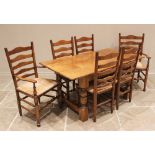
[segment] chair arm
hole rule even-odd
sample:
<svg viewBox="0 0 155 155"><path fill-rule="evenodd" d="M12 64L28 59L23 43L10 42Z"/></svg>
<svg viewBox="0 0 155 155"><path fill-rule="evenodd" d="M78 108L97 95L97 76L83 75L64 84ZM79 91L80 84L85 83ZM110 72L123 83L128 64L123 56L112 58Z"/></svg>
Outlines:
<svg viewBox="0 0 155 155"><path fill-rule="evenodd" d="M149 59L151 59L151 57L144 53L142 55Z"/></svg>
<svg viewBox="0 0 155 155"><path fill-rule="evenodd" d="M44 66L38 66L37 64L37 68L47 68Z"/></svg>
<svg viewBox="0 0 155 155"><path fill-rule="evenodd" d="M17 79L24 81L30 82L35 84L36 82L37 84L37 81L33 79L28 78L24 78L20 76L16 76Z"/></svg>
<svg viewBox="0 0 155 155"><path fill-rule="evenodd" d="M139 55L138 60L140 60L144 58L147 58L143 55Z"/></svg>

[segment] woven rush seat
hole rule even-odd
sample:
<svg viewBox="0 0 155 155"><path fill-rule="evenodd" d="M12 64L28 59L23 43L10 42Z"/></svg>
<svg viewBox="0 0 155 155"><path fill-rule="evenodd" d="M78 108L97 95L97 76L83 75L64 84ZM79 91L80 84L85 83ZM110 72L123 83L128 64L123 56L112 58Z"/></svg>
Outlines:
<svg viewBox="0 0 155 155"><path fill-rule="evenodd" d="M112 89L112 84L108 84L108 85L103 87L97 88L97 94L99 94L104 93L104 92ZM88 92L90 93L94 93L94 85L90 85L89 89L88 87Z"/></svg>
<svg viewBox="0 0 155 155"><path fill-rule="evenodd" d="M33 79L37 81L36 86L37 95L41 95L50 89L57 85L57 82L53 80L49 79L41 78L35 78ZM24 92L33 96L33 84L29 82L25 82L16 88L19 89L17 90Z"/></svg>
<svg viewBox="0 0 155 155"><path fill-rule="evenodd" d="M146 66L141 62L138 61L137 64L136 69L146 69L147 66Z"/></svg>
<svg viewBox="0 0 155 155"><path fill-rule="evenodd" d="M121 78L120 82L121 84L125 83L129 81L131 81L132 77L128 76L130 77L127 77Z"/></svg>

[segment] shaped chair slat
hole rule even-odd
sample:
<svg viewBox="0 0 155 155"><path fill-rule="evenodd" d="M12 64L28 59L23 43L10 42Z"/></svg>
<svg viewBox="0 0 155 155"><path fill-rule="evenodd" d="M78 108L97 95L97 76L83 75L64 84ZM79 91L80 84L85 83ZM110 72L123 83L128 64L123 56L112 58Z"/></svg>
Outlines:
<svg viewBox="0 0 155 155"><path fill-rule="evenodd" d="M32 56L32 54L26 54L24 55L19 55L14 58L10 60L12 64L13 63L16 62L20 60L24 60L25 59L33 57Z"/></svg>
<svg viewBox="0 0 155 155"><path fill-rule="evenodd" d="M78 42L88 41L92 40L92 37L81 37L78 39L75 40Z"/></svg>
<svg viewBox="0 0 155 155"><path fill-rule="evenodd" d="M90 51L92 51L92 49L81 49L83 50L79 50L78 53L82 53Z"/></svg>
<svg viewBox="0 0 155 155"><path fill-rule="evenodd" d="M73 42L71 40L67 41L68 40L61 40L52 44L54 45L52 46L58 46L70 44Z"/></svg>
<svg viewBox="0 0 155 155"><path fill-rule="evenodd" d="M143 38L143 36L137 36L133 35L129 35L127 36L120 36L120 39L135 39L138 40L136 39L142 40Z"/></svg>
<svg viewBox="0 0 155 155"><path fill-rule="evenodd" d="M11 68L14 70L15 70L22 67L32 64L33 64L33 61L26 61L28 62L24 61L26 62L21 62Z"/></svg>
<svg viewBox="0 0 155 155"><path fill-rule="evenodd" d="M27 46L29 47L18 47L14 49L13 50L8 52L8 54L9 56L14 54L19 53L25 51L31 50L31 46Z"/></svg>
<svg viewBox="0 0 155 155"><path fill-rule="evenodd" d="M77 48L88 47L88 46L92 46L94 44L91 43L87 44L89 43L85 43L77 45Z"/></svg>
<svg viewBox="0 0 155 155"><path fill-rule="evenodd" d="M17 76L21 74L29 71L34 70L34 67L29 67L31 68L26 68L19 70L16 74L15 72L15 76Z"/></svg>
<svg viewBox="0 0 155 155"><path fill-rule="evenodd" d="M72 47L62 47L60 48L55 50L55 53L59 53L59 52L72 50Z"/></svg>

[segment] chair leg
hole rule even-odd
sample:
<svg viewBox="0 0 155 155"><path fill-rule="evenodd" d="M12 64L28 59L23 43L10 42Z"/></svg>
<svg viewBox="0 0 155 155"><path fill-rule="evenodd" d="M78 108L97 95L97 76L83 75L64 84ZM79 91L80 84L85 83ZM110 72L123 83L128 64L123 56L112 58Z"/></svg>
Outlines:
<svg viewBox="0 0 155 155"><path fill-rule="evenodd" d="M96 118L97 104L97 95L98 94L94 93L94 95L93 99L94 97L93 101L94 99L93 104L93 121L96 122Z"/></svg>
<svg viewBox="0 0 155 155"><path fill-rule="evenodd" d="M139 81L140 75L140 71L138 69L137 76L137 84Z"/></svg>
<svg viewBox="0 0 155 155"><path fill-rule="evenodd" d="M56 73L56 81L59 82L59 77ZM59 94L57 90L56 93L57 97ZM57 89L58 89L58 88L57 87Z"/></svg>
<svg viewBox="0 0 155 155"><path fill-rule="evenodd" d="M93 121L96 122L96 118L97 104L97 93L94 92L93 99Z"/></svg>
<svg viewBox="0 0 155 155"><path fill-rule="evenodd" d="M129 100L130 103L132 99L132 91L133 85L131 83L130 87Z"/></svg>
<svg viewBox="0 0 155 155"><path fill-rule="evenodd" d="M78 105L80 108L81 103L80 105L80 89L78 87L77 92L77 99Z"/></svg>
<svg viewBox="0 0 155 155"><path fill-rule="evenodd" d="M111 113L113 113L113 105L114 101L113 98L110 104L112 105L110 105Z"/></svg>
<svg viewBox="0 0 155 155"><path fill-rule="evenodd" d="M143 91L146 91L146 88L148 76L148 70L147 68L146 73L144 83L144 87Z"/></svg>
<svg viewBox="0 0 155 155"><path fill-rule="evenodd" d="M21 105L20 96L18 91L16 91L17 100L18 108L20 116L22 116L22 110Z"/></svg>
<svg viewBox="0 0 155 155"><path fill-rule="evenodd" d="M113 113L113 107L115 99L115 89L113 89L112 92L112 99L110 107L111 109L111 113Z"/></svg>
<svg viewBox="0 0 155 155"><path fill-rule="evenodd" d="M75 91L75 79L73 82L73 91Z"/></svg>
<svg viewBox="0 0 155 155"><path fill-rule="evenodd" d="M116 110L120 109L119 108L119 103L120 91L120 85L117 84L116 93Z"/></svg>
<svg viewBox="0 0 155 155"><path fill-rule="evenodd" d="M37 96L36 97L35 95L34 100L36 111L36 118L37 126L40 127L40 111L39 100Z"/></svg>
<svg viewBox="0 0 155 155"><path fill-rule="evenodd" d="M66 85L67 89L66 87L67 90L67 98L69 101L69 82L67 80Z"/></svg>

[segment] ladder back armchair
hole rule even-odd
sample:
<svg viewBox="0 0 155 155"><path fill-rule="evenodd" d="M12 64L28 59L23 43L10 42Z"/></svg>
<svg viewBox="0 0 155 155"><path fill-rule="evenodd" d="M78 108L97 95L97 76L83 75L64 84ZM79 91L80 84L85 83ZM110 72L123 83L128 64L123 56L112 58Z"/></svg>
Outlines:
<svg viewBox="0 0 155 155"><path fill-rule="evenodd" d="M143 33L141 36L129 35L124 36L119 33L119 48L127 46L125 47L134 47L138 45L139 43L141 44L141 48L140 50L138 62L136 68L137 76L138 77L134 79L137 80L138 83L140 79L144 84L143 92L144 91L146 90L147 81L148 77L149 67L151 57L149 56L143 51L144 41L145 34Z"/></svg>
<svg viewBox="0 0 155 155"><path fill-rule="evenodd" d="M57 91L57 83L56 81L51 79L39 78L38 75L37 66L35 57L34 46L32 41L31 45L26 47L17 47L12 50L7 50L9 49L5 48L5 51L9 66L10 70L13 80L15 88L17 98L17 102L20 116L22 116L22 109L24 109L31 113L35 115L37 126L40 126L40 113L42 109L43 109L51 103L57 98L55 95L51 95L47 94L51 91L53 92ZM51 99L43 106L41 106L41 100L40 100L42 96L46 96L47 97ZM28 100L26 100L30 98L32 98L34 102L32 103Z"/></svg>

